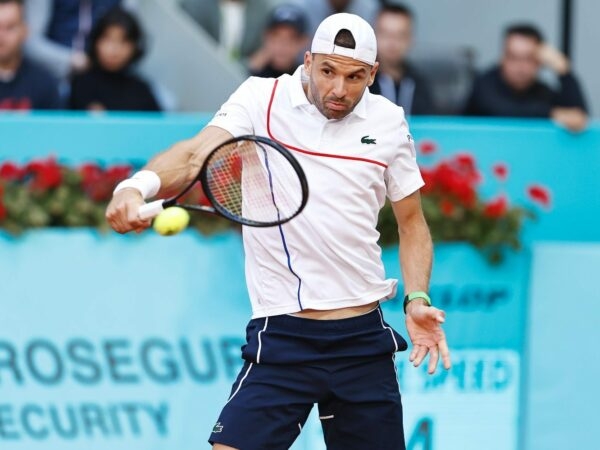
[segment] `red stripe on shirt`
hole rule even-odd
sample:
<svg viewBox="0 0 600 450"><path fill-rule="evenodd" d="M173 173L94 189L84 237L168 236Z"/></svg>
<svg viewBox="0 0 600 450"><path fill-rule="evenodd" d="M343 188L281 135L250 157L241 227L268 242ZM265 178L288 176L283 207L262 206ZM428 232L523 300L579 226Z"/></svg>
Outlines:
<svg viewBox="0 0 600 450"><path fill-rule="evenodd" d="M316 152L311 151L292 146L281 141L274 137L271 131L270 126L271 110L279 80L277 78L274 84L269 103L267 113L267 132L270 138L289 149L305 154L314 156L334 158L348 160L365 162L378 165L387 169L388 165L379 161L363 158L344 155L338 155Z"/></svg>

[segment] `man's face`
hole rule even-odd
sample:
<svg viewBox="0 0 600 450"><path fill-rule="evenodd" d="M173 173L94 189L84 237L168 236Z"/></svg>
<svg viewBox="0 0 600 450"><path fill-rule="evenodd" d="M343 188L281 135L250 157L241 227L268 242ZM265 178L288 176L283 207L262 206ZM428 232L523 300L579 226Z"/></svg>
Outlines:
<svg viewBox="0 0 600 450"><path fill-rule="evenodd" d="M506 83L514 89L518 91L524 90L531 86L536 80L540 66L539 57L540 43L530 37L515 34L507 37L505 41L504 51L501 63L501 69L502 75Z"/></svg>
<svg viewBox="0 0 600 450"><path fill-rule="evenodd" d="M298 65L297 58L301 51L305 48L307 41L306 36L301 34L292 26L282 24L272 28L265 33L264 44L266 50L270 57L270 62L274 69L283 71L287 71Z"/></svg>
<svg viewBox="0 0 600 450"><path fill-rule="evenodd" d="M377 20L375 29L378 46L378 60L384 64L393 65L398 65L405 59L412 43L412 23L410 18L403 14L385 12L380 14Z"/></svg>
<svg viewBox="0 0 600 450"><path fill-rule="evenodd" d="M22 7L15 3L7 3L5 4L0 4L0 63L11 61L20 54L22 46L27 36L27 32L23 17Z"/></svg>
<svg viewBox="0 0 600 450"><path fill-rule="evenodd" d="M378 63L372 66L345 56L333 55L313 54L306 52L304 62L305 69L309 77L308 98L327 119L342 119L350 113L359 102L363 95L367 86L372 84L378 67Z"/></svg>

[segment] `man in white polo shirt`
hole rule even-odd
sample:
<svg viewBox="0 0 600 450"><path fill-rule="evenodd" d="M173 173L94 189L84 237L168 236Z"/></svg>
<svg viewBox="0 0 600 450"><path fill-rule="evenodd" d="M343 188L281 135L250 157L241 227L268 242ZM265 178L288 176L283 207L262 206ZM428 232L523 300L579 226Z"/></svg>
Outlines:
<svg viewBox="0 0 600 450"><path fill-rule="evenodd" d="M367 92L377 71L375 34L367 22L355 15L341 13L326 18L318 28L303 63L293 75L284 75L276 79L248 78L195 138L177 144L148 163L144 171L116 190L106 214L113 229L122 233L150 226L136 216L145 196L177 191L193 178L207 153L218 144L234 136L249 134L264 135L280 142L294 153L307 175L311 195L303 213L283 226L265 229L243 228L246 257L246 276L253 314L247 328L247 343L241 352L245 362L209 439L215 450L236 449L248 450L288 449L297 437L313 405L317 402L328 449L404 450L402 408L393 355L407 348L407 342L384 321L379 303L396 295L397 280L385 278L376 228L378 213L388 196L399 224L401 265L405 289L406 324L413 346L409 359L418 367L429 353L429 373L435 372L440 354L445 368L450 368L450 358L442 327L444 312L432 306L427 294L432 260L432 242L420 205L419 189L423 184L416 162L414 147L402 109L384 98Z"/></svg>

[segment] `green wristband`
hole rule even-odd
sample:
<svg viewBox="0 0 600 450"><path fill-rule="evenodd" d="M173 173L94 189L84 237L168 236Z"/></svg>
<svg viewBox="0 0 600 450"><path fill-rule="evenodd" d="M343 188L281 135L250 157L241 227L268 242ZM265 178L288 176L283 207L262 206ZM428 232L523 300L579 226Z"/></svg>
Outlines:
<svg viewBox="0 0 600 450"><path fill-rule="evenodd" d="M403 308L406 315L406 309L408 304L412 301L416 299L424 299L427 304L427 306L431 306L432 304L431 300L427 293L422 291L416 291L408 294L404 297Z"/></svg>

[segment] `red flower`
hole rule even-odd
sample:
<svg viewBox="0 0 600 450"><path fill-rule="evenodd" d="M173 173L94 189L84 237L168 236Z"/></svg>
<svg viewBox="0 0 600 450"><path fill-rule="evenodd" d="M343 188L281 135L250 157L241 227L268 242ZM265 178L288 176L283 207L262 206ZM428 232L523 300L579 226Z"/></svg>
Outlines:
<svg viewBox="0 0 600 450"><path fill-rule="evenodd" d="M115 187L119 182L128 177L131 171L131 167L127 165L117 165L109 167L105 172L98 164L89 163L81 166L79 169L82 179L82 187L89 197L95 201L102 201L109 200Z"/></svg>
<svg viewBox="0 0 600 450"><path fill-rule="evenodd" d="M96 181L100 177L102 173L102 169L97 164L87 163L80 166L79 171L82 177L82 182L87 183L92 181Z"/></svg>
<svg viewBox="0 0 600 450"><path fill-rule="evenodd" d="M448 216L452 216L455 210L455 206L450 200L446 199L442 199L439 206L441 211L443 215Z"/></svg>
<svg viewBox="0 0 600 450"><path fill-rule="evenodd" d="M241 182L242 176L242 159L240 154L236 152L231 154L228 159L228 162L230 166L231 174L232 179L238 182Z"/></svg>
<svg viewBox="0 0 600 450"><path fill-rule="evenodd" d="M486 217L493 218L498 218L502 217L506 214L508 207L508 202L506 196L500 196L495 199L489 202L485 205L483 213Z"/></svg>
<svg viewBox="0 0 600 450"><path fill-rule="evenodd" d="M549 191L546 187L539 185L532 185L528 187L527 192L531 200L545 207L549 207L551 203L551 195Z"/></svg>
<svg viewBox="0 0 600 450"><path fill-rule="evenodd" d="M436 186L435 181L435 173L433 170L429 170L424 168L420 168L421 175L425 185L421 189L421 193L426 194L430 193L434 191Z"/></svg>
<svg viewBox="0 0 600 450"><path fill-rule="evenodd" d="M26 167L26 172L33 175L32 186L34 189L45 190L57 187L62 183L62 172L60 167L54 158L49 158L46 160L35 160L29 163Z"/></svg>
<svg viewBox="0 0 600 450"><path fill-rule="evenodd" d="M129 177L131 170L131 166L127 165L116 165L108 168L105 173L109 181L115 185L121 181Z"/></svg>
<svg viewBox="0 0 600 450"><path fill-rule="evenodd" d="M475 162L474 158L471 154L467 153L459 153L455 155L455 160L459 167L461 169L466 172L471 172L475 171Z"/></svg>
<svg viewBox="0 0 600 450"><path fill-rule="evenodd" d="M450 162L443 162L439 164L435 170L435 184L442 193L453 196L462 204L467 207L473 207L476 201L476 197L475 185L478 179L476 172L472 171L463 172L455 161Z"/></svg>
<svg viewBox="0 0 600 450"><path fill-rule="evenodd" d="M15 181L20 179L23 175L23 169L11 162L5 162L0 165L0 178L9 181Z"/></svg>
<svg viewBox="0 0 600 450"><path fill-rule="evenodd" d="M436 152L437 148L437 146L435 142L431 141L424 141L419 144L419 148L420 152L424 155L428 155Z"/></svg>
<svg viewBox="0 0 600 450"><path fill-rule="evenodd" d="M496 178L501 181L505 181L507 179L508 173L508 167L503 163L498 163L493 166L493 172Z"/></svg>

